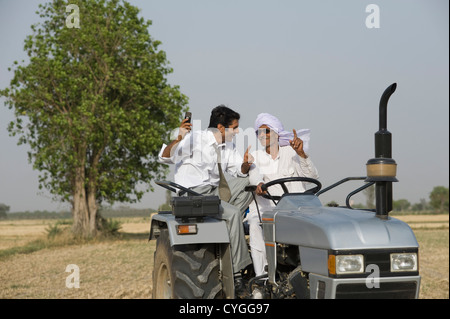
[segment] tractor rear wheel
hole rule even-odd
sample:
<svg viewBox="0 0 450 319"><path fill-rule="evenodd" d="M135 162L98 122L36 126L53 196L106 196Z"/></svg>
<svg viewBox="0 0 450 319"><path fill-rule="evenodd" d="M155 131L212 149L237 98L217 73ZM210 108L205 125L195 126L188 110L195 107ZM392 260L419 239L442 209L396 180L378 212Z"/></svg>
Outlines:
<svg viewBox="0 0 450 319"><path fill-rule="evenodd" d="M171 247L169 239L169 234L167 229L161 229L161 233L157 240L154 262L153 277L153 299L206 299L223 298L222 285L219 274L220 263L218 258L216 258L216 246L212 244L179 245Z"/></svg>

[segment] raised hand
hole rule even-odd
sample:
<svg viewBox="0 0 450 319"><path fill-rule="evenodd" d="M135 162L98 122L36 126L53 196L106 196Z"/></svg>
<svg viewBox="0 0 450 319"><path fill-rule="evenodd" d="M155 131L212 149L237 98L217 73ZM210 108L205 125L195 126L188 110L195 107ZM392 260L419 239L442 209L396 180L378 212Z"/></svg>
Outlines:
<svg viewBox="0 0 450 319"><path fill-rule="evenodd" d="M254 158L249 152L249 151L251 147L251 144L247 149L244 155L243 163L253 164L252 163L254 162Z"/></svg>
<svg viewBox="0 0 450 319"><path fill-rule="evenodd" d="M247 174L249 172L251 164L254 162L254 158L249 152L251 146L249 146L246 151L244 155L243 162L241 166L241 171L243 174Z"/></svg>
<svg viewBox="0 0 450 319"><path fill-rule="evenodd" d="M307 158L307 156L303 149L303 141L298 137L295 129L293 129L294 136L293 140L290 140L290 146L295 150L297 154L303 158Z"/></svg>
<svg viewBox="0 0 450 319"><path fill-rule="evenodd" d="M179 129L178 136L178 140L182 140L185 136L186 134L190 132L192 128L192 124L187 122L190 120L188 119L187 118L182 121L180 126Z"/></svg>

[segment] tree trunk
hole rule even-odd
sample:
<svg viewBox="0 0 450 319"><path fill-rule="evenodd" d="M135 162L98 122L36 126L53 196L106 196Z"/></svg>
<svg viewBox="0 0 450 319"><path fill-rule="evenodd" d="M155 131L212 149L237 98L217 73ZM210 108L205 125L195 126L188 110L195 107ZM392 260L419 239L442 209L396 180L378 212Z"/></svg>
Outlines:
<svg viewBox="0 0 450 319"><path fill-rule="evenodd" d="M100 221L97 217L97 212L98 208L95 195L96 193L96 189L94 185L90 181L90 186L88 187L87 202L87 206L89 213L89 232L91 236L93 236L97 235L97 231L99 230L101 226Z"/></svg>
<svg viewBox="0 0 450 319"><path fill-rule="evenodd" d="M78 167L76 170L75 179L73 187L73 200L72 205L73 227L73 232L77 235L84 237L89 237L89 210L88 212L86 193L84 185L85 178L84 167Z"/></svg>
<svg viewBox="0 0 450 319"><path fill-rule="evenodd" d="M86 143L80 143L75 149L78 160L78 167L76 167L75 172L73 191L73 203L72 214L74 219L73 232L76 234L86 238L96 236L102 227L102 218L97 214L98 208L96 195L97 191L97 185L98 167L101 154L106 146L93 151L94 156L87 158L86 147ZM85 167L88 160L88 168Z"/></svg>
<svg viewBox="0 0 450 319"><path fill-rule="evenodd" d="M90 182L87 188L85 184L85 167L80 167L76 169L76 174L73 195L72 213L73 219L73 232L77 235L87 238L96 236L100 227L99 217L97 219L97 214L98 208L96 200L96 189L94 183Z"/></svg>

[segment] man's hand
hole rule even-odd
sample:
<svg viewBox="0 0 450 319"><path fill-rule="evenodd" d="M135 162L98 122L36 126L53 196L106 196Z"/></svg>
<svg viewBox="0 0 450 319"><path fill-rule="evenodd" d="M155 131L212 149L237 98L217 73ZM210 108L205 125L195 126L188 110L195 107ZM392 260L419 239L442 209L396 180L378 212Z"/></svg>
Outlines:
<svg viewBox="0 0 450 319"><path fill-rule="evenodd" d="M261 196L262 195L267 194L267 191L262 191L262 190L261 186L265 183L262 182L258 184L255 192L256 194Z"/></svg>
<svg viewBox="0 0 450 319"><path fill-rule="evenodd" d="M293 129L294 136L293 140L290 140L290 145L296 152L299 156L306 159L307 157L307 156L303 149L303 142L299 137L298 139L296 131L297 130Z"/></svg>
<svg viewBox="0 0 450 319"><path fill-rule="evenodd" d="M173 141L163 150L162 157L168 158L172 156L173 150L175 150L175 146L186 136L186 134L190 132L192 128L192 124L186 122L190 120L186 118L182 121L180 126L179 129L177 138Z"/></svg>
<svg viewBox="0 0 450 319"><path fill-rule="evenodd" d="M245 152L243 162L241 166L241 171L243 174L247 174L249 171L251 165L254 161L254 157L249 153L249 149L252 147L250 145Z"/></svg>
<svg viewBox="0 0 450 319"><path fill-rule="evenodd" d="M186 135L186 134L190 132L192 128L192 124L187 122L190 120L187 118L182 121L180 127L179 126L178 138L177 138L180 142Z"/></svg>

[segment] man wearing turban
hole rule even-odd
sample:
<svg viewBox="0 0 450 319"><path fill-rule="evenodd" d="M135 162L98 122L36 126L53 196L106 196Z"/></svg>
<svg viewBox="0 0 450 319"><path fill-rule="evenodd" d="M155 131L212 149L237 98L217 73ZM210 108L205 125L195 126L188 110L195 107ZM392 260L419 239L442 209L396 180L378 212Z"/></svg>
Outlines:
<svg viewBox="0 0 450 319"><path fill-rule="evenodd" d="M283 126L279 119L272 115L267 113L262 113L257 116L254 127L256 133L259 141L263 148L252 153L254 160L249 172L250 185L257 185L256 194L263 195L261 185L277 179L291 177L306 177L318 179L319 175L317 170L307 153L309 148L310 130L308 129L285 131ZM257 204L261 212L274 206L273 202L261 196L256 196L257 203L252 202L250 206L250 211L248 215L248 221L250 228L250 242L252 258L256 276L259 276L265 273L264 268L267 263L263 236L256 204ZM307 186L302 182L296 182L292 183L286 183L289 192L304 192ZM273 185L270 190L271 195L280 196L284 193L279 185Z"/></svg>

